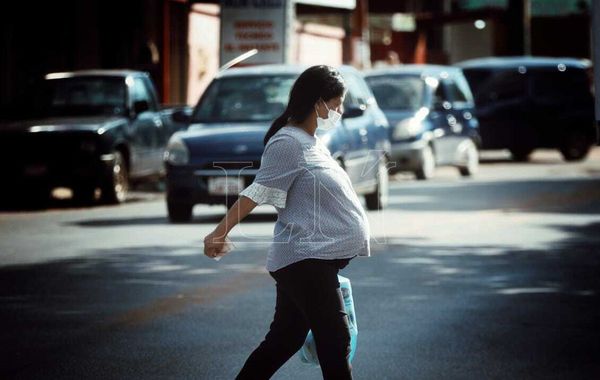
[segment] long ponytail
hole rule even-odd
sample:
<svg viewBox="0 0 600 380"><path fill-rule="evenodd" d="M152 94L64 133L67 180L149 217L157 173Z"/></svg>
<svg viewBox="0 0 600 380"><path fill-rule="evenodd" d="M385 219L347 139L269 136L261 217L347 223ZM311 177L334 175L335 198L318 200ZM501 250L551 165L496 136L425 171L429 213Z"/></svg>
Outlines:
<svg viewBox="0 0 600 380"><path fill-rule="evenodd" d="M289 106L288 104L288 106L283 113L278 117L274 120L264 138L264 145L266 145L270 138L278 131L288 123L290 117Z"/></svg>

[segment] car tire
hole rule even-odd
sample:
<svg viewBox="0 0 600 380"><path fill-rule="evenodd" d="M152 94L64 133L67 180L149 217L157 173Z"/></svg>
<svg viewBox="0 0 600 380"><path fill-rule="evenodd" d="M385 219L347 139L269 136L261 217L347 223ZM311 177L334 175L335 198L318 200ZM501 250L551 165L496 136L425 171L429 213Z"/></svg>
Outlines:
<svg viewBox="0 0 600 380"><path fill-rule="evenodd" d="M119 204L125 202L129 191L129 187L130 183L128 167L123 153L119 151L114 151L114 158L112 166L101 187L101 198L104 204Z"/></svg>
<svg viewBox="0 0 600 380"><path fill-rule="evenodd" d="M529 161L531 153L534 151L534 148L526 147L520 147L518 148L510 148L509 150L514 161L521 162L525 162Z"/></svg>
<svg viewBox="0 0 600 380"><path fill-rule="evenodd" d="M564 146L559 149L565 161L580 161L586 158L591 146L588 140L584 134L580 133L572 133L566 137Z"/></svg>
<svg viewBox="0 0 600 380"><path fill-rule="evenodd" d="M435 158L435 154L431 146L427 145L421 152L421 158L420 167L415 173L417 180L426 180L432 178L434 174L435 170L436 163Z"/></svg>
<svg viewBox="0 0 600 380"><path fill-rule="evenodd" d="M167 201L167 207L168 215L170 222L175 223L183 223L190 222L192 218L193 205L182 203L171 202Z"/></svg>
<svg viewBox="0 0 600 380"><path fill-rule="evenodd" d="M460 175L464 177L468 177L472 176L478 172L479 166L479 153L477 148L474 143L469 141L465 150L465 154L466 166L460 166L459 169Z"/></svg>
<svg viewBox="0 0 600 380"><path fill-rule="evenodd" d="M377 183L375 191L372 193L366 194L365 197L366 206L368 210L380 210L386 208L388 203L389 185L388 161L386 157L379 160L377 171Z"/></svg>

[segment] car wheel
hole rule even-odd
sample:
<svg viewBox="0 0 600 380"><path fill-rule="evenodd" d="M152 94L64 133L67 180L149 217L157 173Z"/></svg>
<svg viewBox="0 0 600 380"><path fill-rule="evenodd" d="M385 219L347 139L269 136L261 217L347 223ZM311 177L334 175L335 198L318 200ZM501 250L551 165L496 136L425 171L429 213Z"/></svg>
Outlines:
<svg viewBox="0 0 600 380"><path fill-rule="evenodd" d="M580 133L574 133L566 137L565 145L559 150L566 161L579 161L585 159L591 147L590 143L584 134Z"/></svg>
<svg viewBox="0 0 600 380"><path fill-rule="evenodd" d="M389 185L389 175L387 165L387 158L383 157L379 162L377 169L377 183L375 191L372 193L365 195L366 206L368 210L380 210L386 207L388 203Z"/></svg>
<svg viewBox="0 0 600 380"><path fill-rule="evenodd" d="M129 177L127 165L123 154L119 151L115 151L113 164L109 174L105 180L101 188L102 198L103 202L109 204L117 204L125 202L129 189Z"/></svg>
<svg viewBox="0 0 600 380"><path fill-rule="evenodd" d="M529 161L531 153L535 150L532 148L525 147L521 147L519 148L513 148L509 149L509 150L514 161L521 162L525 162Z"/></svg>
<svg viewBox="0 0 600 380"><path fill-rule="evenodd" d="M469 141L466 148L464 152L465 158L465 165L459 167L459 171L462 176L466 177L474 175L478 171L479 165L479 153L475 144Z"/></svg>
<svg viewBox="0 0 600 380"><path fill-rule="evenodd" d="M436 164L434 151L430 145L428 145L421 151L421 165L419 169L415 173L417 180L426 180L432 178L434 174Z"/></svg>
<svg viewBox="0 0 600 380"><path fill-rule="evenodd" d="M182 223L191 221L192 217L193 205L183 203L167 202L168 215L170 222L175 223Z"/></svg>

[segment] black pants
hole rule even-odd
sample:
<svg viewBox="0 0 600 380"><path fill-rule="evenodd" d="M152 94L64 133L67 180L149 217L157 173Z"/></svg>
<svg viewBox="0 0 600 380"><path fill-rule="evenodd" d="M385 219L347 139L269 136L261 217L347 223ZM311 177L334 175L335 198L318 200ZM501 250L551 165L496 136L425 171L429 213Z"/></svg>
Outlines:
<svg viewBox="0 0 600 380"><path fill-rule="evenodd" d="M337 275L339 270L348 264L349 259L335 260L306 259L270 273L276 281L277 298L274 319L265 338L249 357L236 379L240 380L245 379L257 380L268 379L291 357L301 348L310 328L314 336L319 360L324 379L352 379L352 369L348 359L350 352L350 341L348 317L344 310L343 300Z"/></svg>

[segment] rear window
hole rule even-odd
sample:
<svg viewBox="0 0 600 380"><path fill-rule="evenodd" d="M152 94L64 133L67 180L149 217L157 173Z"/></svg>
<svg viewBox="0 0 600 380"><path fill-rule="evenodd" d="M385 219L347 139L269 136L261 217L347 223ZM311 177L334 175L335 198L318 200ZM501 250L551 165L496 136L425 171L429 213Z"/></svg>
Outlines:
<svg viewBox="0 0 600 380"><path fill-rule="evenodd" d="M422 106L425 87L424 82L419 76L413 75L385 75L381 76L374 76L365 78L373 93L380 108L384 110L417 110Z"/></svg>
<svg viewBox="0 0 600 380"><path fill-rule="evenodd" d="M124 78L118 77L89 77L88 76L46 80L38 83L29 90L28 97L30 115L37 117L93 115L118 115L123 114L126 108L127 90Z"/></svg>
<svg viewBox="0 0 600 380"><path fill-rule="evenodd" d="M464 69L463 71L471 89L477 105L485 105L497 102L510 102L528 95L528 80L526 71L520 72L516 69L502 70L476 69Z"/></svg>

